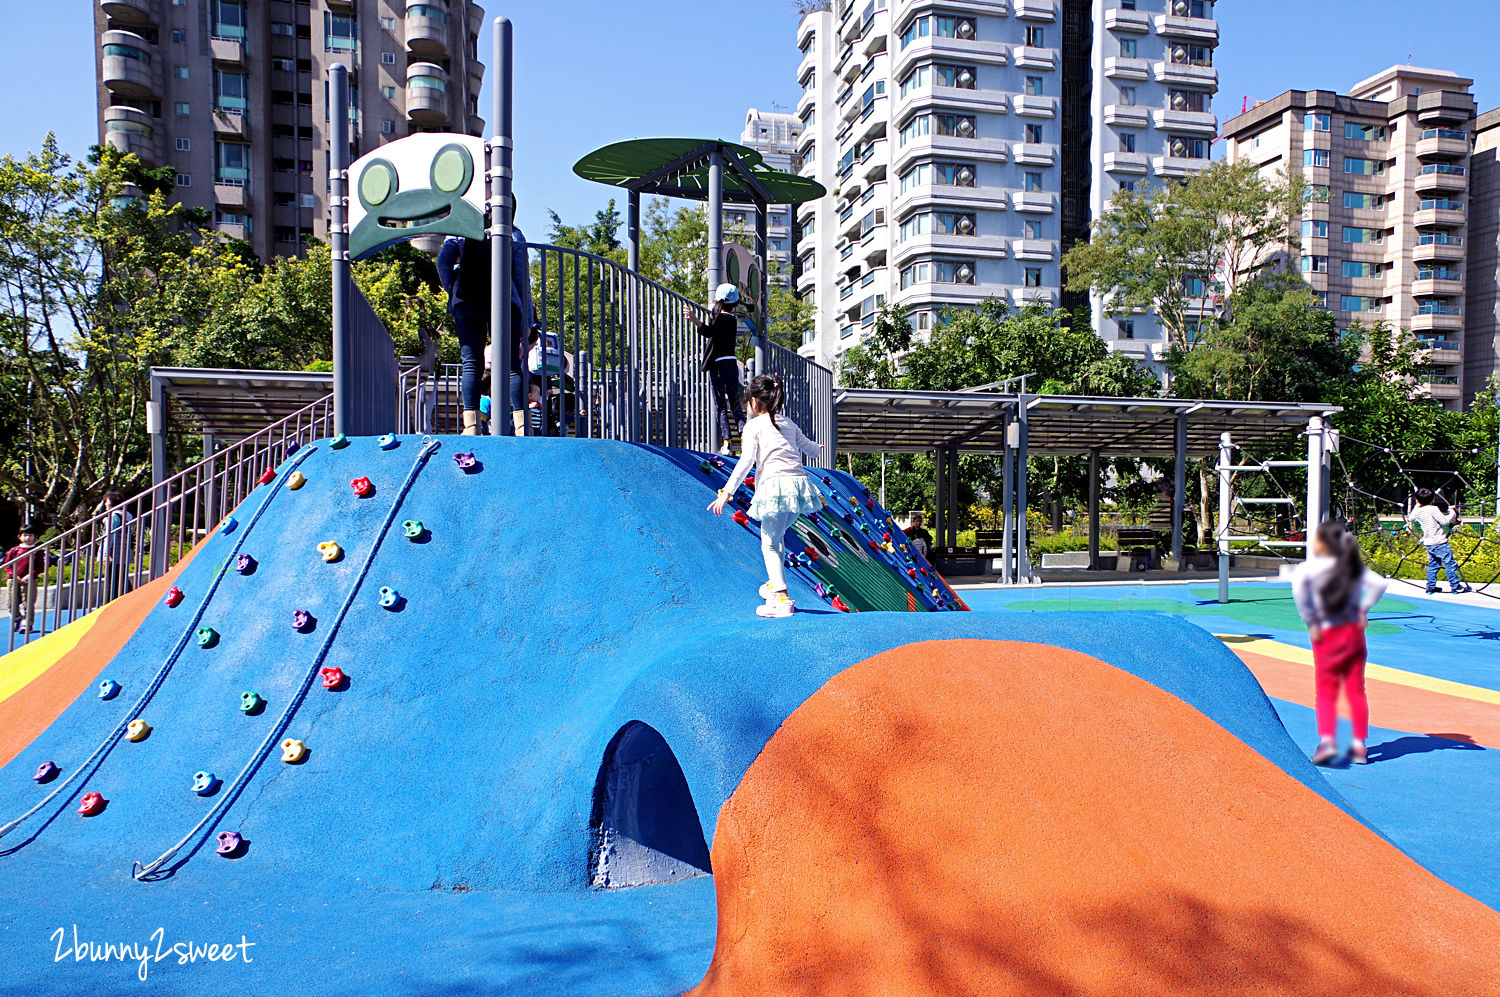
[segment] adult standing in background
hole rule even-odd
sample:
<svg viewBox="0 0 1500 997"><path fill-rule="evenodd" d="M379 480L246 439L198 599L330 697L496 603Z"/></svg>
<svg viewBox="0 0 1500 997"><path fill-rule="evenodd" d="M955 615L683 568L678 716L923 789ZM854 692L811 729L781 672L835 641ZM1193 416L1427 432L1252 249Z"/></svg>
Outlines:
<svg viewBox="0 0 1500 997"><path fill-rule="evenodd" d="M460 387L463 435L479 434L479 386L490 317L490 252L488 240L449 236L444 242L436 261L441 286L448 294L448 311L453 315L460 346ZM509 395L513 418L511 425L502 425L502 435L522 435L527 401L524 350L527 335L534 322L528 247L521 229L512 227L511 322L511 343L501 345L511 353Z"/></svg>

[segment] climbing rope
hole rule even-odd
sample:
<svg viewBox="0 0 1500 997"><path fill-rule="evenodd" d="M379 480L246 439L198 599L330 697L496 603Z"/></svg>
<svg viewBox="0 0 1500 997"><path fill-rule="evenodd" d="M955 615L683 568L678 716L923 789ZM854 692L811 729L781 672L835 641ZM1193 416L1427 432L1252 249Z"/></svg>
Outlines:
<svg viewBox="0 0 1500 997"><path fill-rule="evenodd" d="M352 606L379 550L406 496L428 459L442 444L437 440L425 436L421 448L375 536L374 543L356 573L352 586L334 618L297 692L292 696L275 725L206 815L160 856L148 864L133 863L132 877L139 881L151 877L215 820L237 797L250 777L264 760L265 756L284 734L294 713L303 701L316 678L345 617Z"/></svg>
<svg viewBox="0 0 1500 997"><path fill-rule="evenodd" d="M94 771L125 731L129 724L151 700L191 640L221 581L234 562L250 532L278 493L291 472L317 449L314 444L300 451L273 482L256 510L240 530L231 550L214 574L206 592L177 642L140 697L87 759L42 800L19 817L0 827L0 839L44 808L61 793L80 775Z"/></svg>

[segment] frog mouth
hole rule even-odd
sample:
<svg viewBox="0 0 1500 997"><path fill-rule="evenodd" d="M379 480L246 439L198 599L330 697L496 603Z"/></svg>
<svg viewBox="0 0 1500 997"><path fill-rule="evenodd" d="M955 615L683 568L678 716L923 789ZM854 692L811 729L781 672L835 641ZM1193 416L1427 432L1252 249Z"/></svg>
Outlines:
<svg viewBox="0 0 1500 997"><path fill-rule="evenodd" d="M396 229L421 227L438 222L448 217L451 212L451 206L445 204L433 210L420 215L405 217L398 217L383 215L378 217L378 223L381 228Z"/></svg>

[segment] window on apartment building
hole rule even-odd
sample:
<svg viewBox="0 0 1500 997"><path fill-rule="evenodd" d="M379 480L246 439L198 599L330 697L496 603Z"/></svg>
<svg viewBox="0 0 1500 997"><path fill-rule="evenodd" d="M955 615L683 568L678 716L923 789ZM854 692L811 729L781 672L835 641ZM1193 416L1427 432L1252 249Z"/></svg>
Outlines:
<svg viewBox="0 0 1500 997"><path fill-rule="evenodd" d="M390 100L396 99L396 87L391 85L380 86L380 92L383 98Z"/></svg>
<svg viewBox="0 0 1500 997"><path fill-rule="evenodd" d="M911 91L929 85L931 77L931 66L923 65L915 68L902 80L899 91L901 98L907 96Z"/></svg>
<svg viewBox="0 0 1500 997"><path fill-rule="evenodd" d="M977 222L976 215L972 213L944 212L934 212L933 217L934 231L940 234L963 236L973 236L977 234Z"/></svg>
<svg viewBox="0 0 1500 997"><path fill-rule="evenodd" d="M1418 266L1416 278L1420 280L1451 280L1456 281L1461 279L1460 271L1455 267L1443 265L1445 266Z"/></svg>
<svg viewBox="0 0 1500 997"><path fill-rule="evenodd" d="M296 33L294 25L290 23L273 21L270 25L270 34L280 36L293 37Z"/></svg>
<svg viewBox="0 0 1500 997"><path fill-rule="evenodd" d="M919 235L931 233L931 214L923 212L913 215L902 222L899 229L899 240L904 242Z"/></svg>
<svg viewBox="0 0 1500 997"><path fill-rule="evenodd" d="M973 284L975 279L975 265L973 261L922 261L903 268L900 273L900 285L903 289L917 283L933 282L942 283Z"/></svg>
<svg viewBox="0 0 1500 997"><path fill-rule="evenodd" d="M1384 234L1383 229L1373 229L1345 226L1342 230L1342 241L1346 243L1382 243Z"/></svg>
<svg viewBox="0 0 1500 997"><path fill-rule="evenodd" d="M1376 310L1379 308L1379 299L1361 296L1341 295L1340 302L1340 309L1349 312L1360 312Z"/></svg>
<svg viewBox="0 0 1500 997"><path fill-rule="evenodd" d="M1124 179L1119 182L1119 190L1134 193L1137 189L1137 181L1133 179Z"/></svg>
<svg viewBox="0 0 1500 997"><path fill-rule="evenodd" d="M1117 320L1118 338L1127 340L1134 339L1134 324L1133 320Z"/></svg>
<svg viewBox="0 0 1500 997"><path fill-rule="evenodd" d="M1448 198L1431 198L1419 200L1418 210L1444 210L1457 211L1462 210L1462 201Z"/></svg>
<svg viewBox="0 0 1500 997"><path fill-rule="evenodd" d="M1208 159L1210 142L1206 139L1186 136L1169 136L1168 147L1170 154L1175 157L1193 159Z"/></svg>
<svg viewBox="0 0 1500 997"><path fill-rule="evenodd" d="M1328 225L1327 221L1317 220L1304 220L1302 223L1302 238L1326 238L1328 234Z"/></svg>
<svg viewBox="0 0 1500 997"><path fill-rule="evenodd" d="M189 79L189 70L187 66L181 65L175 65L173 71L174 78L184 80Z"/></svg>
<svg viewBox="0 0 1500 997"><path fill-rule="evenodd" d="M800 51L805 55L809 53L815 44L816 32L810 32L800 47Z"/></svg>
<svg viewBox="0 0 1500 997"><path fill-rule="evenodd" d="M380 130L381 134L390 135L396 133L396 123L391 120L382 120L380 124Z"/></svg>
<svg viewBox="0 0 1500 997"><path fill-rule="evenodd" d="M183 137L177 137L175 140L175 147L177 151L187 152L191 150L191 139Z"/></svg>
<svg viewBox="0 0 1500 997"><path fill-rule="evenodd" d="M1343 207L1350 209L1378 209L1382 207L1382 198L1378 195L1345 191L1343 195Z"/></svg>
<svg viewBox="0 0 1500 997"><path fill-rule="evenodd" d="M248 74L229 71L216 68L214 72L215 80L215 88L214 97L216 110L232 113L243 113L248 106Z"/></svg>
<svg viewBox="0 0 1500 997"><path fill-rule="evenodd" d="M1175 64L1205 67L1212 66L1213 49L1207 46L1195 45L1174 45L1170 50L1171 61Z"/></svg>
<svg viewBox="0 0 1500 997"><path fill-rule="evenodd" d="M1137 58L1137 43L1136 39L1130 38L1123 38L1119 40L1119 55L1123 58L1128 58L1132 59Z"/></svg>
<svg viewBox="0 0 1500 997"><path fill-rule="evenodd" d="M1039 240L1043 238L1042 233L1042 223L1038 220L1028 220L1023 223L1023 238L1029 240Z"/></svg>
<svg viewBox="0 0 1500 997"><path fill-rule="evenodd" d="M274 229L274 239L277 244L296 244L298 241L298 231L295 227L285 226L279 226Z"/></svg>
<svg viewBox="0 0 1500 997"><path fill-rule="evenodd" d="M1045 141L1043 125L1036 123L1026 123L1024 133L1026 143L1040 144Z"/></svg>
<svg viewBox="0 0 1500 997"><path fill-rule="evenodd" d="M1320 149L1306 149L1304 152L1304 166L1317 167L1327 167L1329 162L1329 157L1328 150Z"/></svg>
<svg viewBox="0 0 1500 997"><path fill-rule="evenodd" d="M325 29L325 52L353 51L357 45L357 20L354 14L324 11Z"/></svg>
<svg viewBox="0 0 1500 997"><path fill-rule="evenodd" d="M1118 88L1119 98L1119 104L1130 107L1137 106L1137 91L1135 86L1122 86Z"/></svg>
<svg viewBox="0 0 1500 997"><path fill-rule="evenodd" d="M1188 5L1188 16L1196 18L1211 18L1213 15L1213 0L1189 0Z"/></svg>
<svg viewBox="0 0 1500 997"><path fill-rule="evenodd" d="M965 89L974 89L976 85L977 68L972 66L945 64L938 64L933 67L937 85Z"/></svg>
<svg viewBox="0 0 1500 997"><path fill-rule="evenodd" d="M172 29L171 36L172 43L185 43L186 39L186 32L182 29Z"/></svg>
<svg viewBox="0 0 1500 997"><path fill-rule="evenodd" d="M1131 153L1136 152L1136 133L1132 132L1121 132L1119 136L1120 151Z"/></svg>
<svg viewBox="0 0 1500 997"><path fill-rule="evenodd" d="M1034 75L1027 75L1024 81L1024 93L1029 96L1042 96L1044 84L1042 76Z"/></svg>
<svg viewBox="0 0 1500 997"><path fill-rule="evenodd" d="M1024 285L1027 287L1042 287L1042 269L1039 267L1024 267Z"/></svg>
<svg viewBox="0 0 1500 997"><path fill-rule="evenodd" d="M215 141L216 183L228 183L242 186L248 183L250 176L250 150L247 144L235 142Z"/></svg>
<svg viewBox="0 0 1500 997"><path fill-rule="evenodd" d="M273 70L283 72L295 72L297 67L294 59L274 58L271 61Z"/></svg>
<svg viewBox="0 0 1500 997"><path fill-rule="evenodd" d="M1206 287L1205 281L1199 277L1187 277L1182 280L1183 293L1190 298L1200 298L1204 296Z"/></svg>
<svg viewBox="0 0 1500 997"><path fill-rule="evenodd" d="M923 114L913 118L904 125L899 134L900 144L904 146L918 137L924 136L931 133L932 120L930 115Z"/></svg>
<svg viewBox="0 0 1500 997"><path fill-rule="evenodd" d="M1344 157L1344 170L1345 174L1362 175L1382 175L1385 171L1385 165L1383 161L1349 157Z"/></svg>
<svg viewBox="0 0 1500 997"><path fill-rule="evenodd" d="M386 16L381 16L379 20L380 27L384 30L389 31L394 31L395 27L395 18Z"/></svg>
<svg viewBox="0 0 1500 997"><path fill-rule="evenodd" d="M1328 308L1328 302L1327 291L1323 290L1314 290L1313 294L1318 307L1324 308Z"/></svg>
<svg viewBox="0 0 1500 997"><path fill-rule="evenodd" d="M1304 130L1327 132L1331 130L1331 114L1309 112L1304 114Z"/></svg>
<svg viewBox="0 0 1500 997"><path fill-rule="evenodd" d="M249 229L250 225L250 217L247 213L219 208L216 211L216 223L220 225L236 225L243 226Z"/></svg>
<svg viewBox="0 0 1500 997"><path fill-rule="evenodd" d="M1341 263L1341 272L1343 277L1358 278L1379 277L1383 271L1380 263L1346 260Z"/></svg>
<svg viewBox="0 0 1500 997"><path fill-rule="evenodd" d="M242 0L214 0L214 13L215 19L213 33L215 37L236 38L244 38L246 33L247 17L246 7Z"/></svg>
<svg viewBox="0 0 1500 997"><path fill-rule="evenodd" d="M1173 110L1200 113L1206 112L1210 110L1209 98L1207 94L1199 91L1171 90L1169 94L1169 105Z"/></svg>
<svg viewBox="0 0 1500 997"><path fill-rule="evenodd" d="M395 52L381 52L381 63L385 65L395 65L397 60Z"/></svg>
<svg viewBox="0 0 1500 997"><path fill-rule="evenodd" d="M939 135L967 138L975 138L977 129L975 117L966 115L942 114L935 114L933 131Z"/></svg>
<svg viewBox="0 0 1500 997"><path fill-rule="evenodd" d="M176 187L191 187L192 183L191 174L181 173L176 174Z"/></svg>
<svg viewBox="0 0 1500 997"><path fill-rule="evenodd" d="M184 102L180 101L174 103L174 113L181 116L186 116L190 114L191 107L189 102Z"/></svg>
<svg viewBox="0 0 1500 997"><path fill-rule="evenodd" d="M1136 4L1136 0L1120 0L1120 9L1127 10L1133 10L1137 9Z"/></svg>
<svg viewBox="0 0 1500 997"><path fill-rule="evenodd" d="M937 15L933 17L933 35L937 37L954 37L966 40L975 40L977 36L975 21L971 18Z"/></svg>
<svg viewBox="0 0 1500 997"><path fill-rule="evenodd" d="M1328 269L1328 257L1315 255L1303 255L1300 260L1302 273L1326 273Z"/></svg>
<svg viewBox="0 0 1500 997"><path fill-rule="evenodd" d="M1026 171L1024 174L1024 190L1029 192L1040 191L1044 190L1043 183L1043 178L1041 173L1037 171Z"/></svg>
<svg viewBox="0 0 1500 997"><path fill-rule="evenodd" d="M1045 34L1044 30L1041 26L1029 25L1025 29L1024 44L1029 47L1045 47Z"/></svg>
<svg viewBox="0 0 1500 997"><path fill-rule="evenodd" d="M1384 126L1360 124L1353 122L1346 122L1344 134L1346 139L1361 141L1383 141L1386 137L1386 130Z"/></svg>

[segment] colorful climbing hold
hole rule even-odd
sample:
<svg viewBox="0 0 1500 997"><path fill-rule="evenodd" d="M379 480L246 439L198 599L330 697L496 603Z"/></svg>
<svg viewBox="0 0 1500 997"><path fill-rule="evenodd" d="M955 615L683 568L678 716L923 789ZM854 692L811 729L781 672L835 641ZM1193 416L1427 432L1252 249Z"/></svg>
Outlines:
<svg viewBox="0 0 1500 997"><path fill-rule="evenodd" d="M211 648L217 643L219 635L213 628L206 626L201 626L195 632L195 641L200 648Z"/></svg>
<svg viewBox="0 0 1500 997"><path fill-rule="evenodd" d="M105 700L109 700L115 697L121 691L121 686L113 680L106 679L100 682L99 691L99 698Z"/></svg>
<svg viewBox="0 0 1500 997"><path fill-rule="evenodd" d="M733 515L734 522L742 526L748 526L749 518L745 511L737 509Z"/></svg>
<svg viewBox="0 0 1500 997"><path fill-rule="evenodd" d="M415 540L421 538L425 532L424 524L418 520L408 520L403 523L402 528L404 534L407 538Z"/></svg>
<svg viewBox="0 0 1500 997"><path fill-rule="evenodd" d="M308 611L299 609L293 611L292 625L294 629L300 632L305 632L310 630L314 621L314 617Z"/></svg>
<svg viewBox="0 0 1500 997"><path fill-rule="evenodd" d="M230 515L225 517L219 531L223 534L231 534L237 527L238 523L234 516Z"/></svg>
<svg viewBox="0 0 1500 997"><path fill-rule="evenodd" d="M893 537L891 533L887 532L882 534L882 540L886 542L892 541Z"/></svg>
<svg viewBox="0 0 1500 997"><path fill-rule="evenodd" d="M84 817L96 815L103 810L107 802L99 792L91 792L84 795L76 812Z"/></svg>
<svg viewBox="0 0 1500 997"><path fill-rule="evenodd" d="M231 831L222 831L216 837L217 842L216 849L217 854L226 857L232 857L239 852L243 844L243 838L240 833Z"/></svg>
<svg viewBox="0 0 1500 997"><path fill-rule="evenodd" d="M827 598L827 591L821 582L815 582L813 587L816 594L821 598Z"/></svg>
<svg viewBox="0 0 1500 997"><path fill-rule="evenodd" d="M338 561L342 555L342 550L338 543L331 541L326 541L318 544L317 548L323 561L327 563L332 563Z"/></svg>
<svg viewBox="0 0 1500 997"><path fill-rule="evenodd" d="M819 560L821 555L815 547L810 545L805 547L804 554L813 561Z"/></svg>
<svg viewBox="0 0 1500 997"><path fill-rule="evenodd" d="M749 474L744 480L744 485L752 491L755 489L755 484L756 480L754 474Z"/></svg>
<svg viewBox="0 0 1500 997"><path fill-rule="evenodd" d="M282 751L281 760L288 763L296 763L302 760L306 752L306 748L303 741L286 737L280 745Z"/></svg>
<svg viewBox="0 0 1500 997"><path fill-rule="evenodd" d="M879 544L873 540L867 541L869 548L873 551L879 551Z"/></svg>
<svg viewBox="0 0 1500 997"><path fill-rule="evenodd" d="M139 717L129 722L127 726L126 736L127 740L134 742L139 742L148 737L152 729L148 723Z"/></svg>
<svg viewBox="0 0 1500 997"><path fill-rule="evenodd" d="M240 710L248 714L253 713L262 707L264 703L263 697L255 691L246 691L242 693Z"/></svg>
<svg viewBox="0 0 1500 997"><path fill-rule="evenodd" d="M910 568L907 570L907 574L911 579L916 579L918 576L917 570L914 568Z"/></svg>
<svg viewBox="0 0 1500 997"><path fill-rule="evenodd" d="M387 433L378 437L377 442L381 450L388 450L396 448L399 444L398 439L392 434Z"/></svg>
<svg viewBox="0 0 1500 997"><path fill-rule="evenodd" d="M337 433L331 438L329 446L333 449L341 449L349 445L349 441L347 437L344 433Z"/></svg>
<svg viewBox="0 0 1500 997"><path fill-rule="evenodd" d="M399 593L395 589L388 586L384 586L379 589L379 605L384 608L393 610L399 608L403 600Z"/></svg>
<svg viewBox="0 0 1500 997"><path fill-rule="evenodd" d="M346 677L340 667L325 667L319 670L324 689L334 690L339 688L344 684Z"/></svg>
<svg viewBox="0 0 1500 997"><path fill-rule="evenodd" d="M361 498L368 497L374 493L374 486L369 478L365 476L361 476L353 479L350 484L356 496Z"/></svg>
<svg viewBox="0 0 1500 997"><path fill-rule="evenodd" d="M45 761L39 765L33 778L36 783L45 783L56 777L60 769L53 761Z"/></svg>
<svg viewBox="0 0 1500 997"><path fill-rule="evenodd" d="M453 455L454 461L461 470L468 472L474 469L477 465L477 461L473 452L460 452Z"/></svg>
<svg viewBox="0 0 1500 997"><path fill-rule="evenodd" d="M180 589L174 585L168 591L163 601L164 605L169 608L174 608L183 601L184 595Z"/></svg>
<svg viewBox="0 0 1500 997"><path fill-rule="evenodd" d="M700 461L700 470L706 474L713 474L713 467L707 459Z"/></svg>
<svg viewBox="0 0 1500 997"><path fill-rule="evenodd" d="M849 612L851 611L847 604L839 597L836 595L832 597L831 604L834 608L838 609L843 612Z"/></svg>
<svg viewBox="0 0 1500 997"><path fill-rule="evenodd" d="M831 477L827 475L823 475L821 479L824 485L832 485Z"/></svg>
<svg viewBox="0 0 1500 997"><path fill-rule="evenodd" d="M245 574L253 573L257 565L256 561L250 554L239 554L236 559L235 569L238 573Z"/></svg>
<svg viewBox="0 0 1500 997"><path fill-rule="evenodd" d="M274 467L267 467L262 473L259 478L259 484L268 484L275 480L276 474Z"/></svg>
<svg viewBox="0 0 1500 997"><path fill-rule="evenodd" d="M299 471L294 471L288 478L286 482L287 487L292 490L300 489L306 482L305 476Z"/></svg>
<svg viewBox="0 0 1500 997"><path fill-rule="evenodd" d="M209 795L217 788L219 781L211 771L199 771L194 774L192 785L192 791L199 795Z"/></svg>

